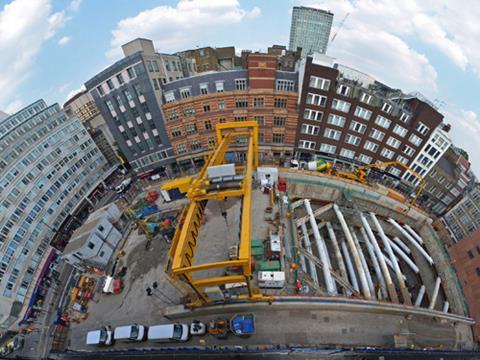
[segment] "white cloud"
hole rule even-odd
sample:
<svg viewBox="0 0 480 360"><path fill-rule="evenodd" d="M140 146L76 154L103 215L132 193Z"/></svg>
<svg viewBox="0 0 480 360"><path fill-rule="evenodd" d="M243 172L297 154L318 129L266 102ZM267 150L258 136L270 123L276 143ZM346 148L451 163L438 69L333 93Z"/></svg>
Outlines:
<svg viewBox="0 0 480 360"><path fill-rule="evenodd" d="M80 88L75 89L70 91L67 95L66 100L67 101L79 93L80 93L86 90L86 87L83 85L81 85Z"/></svg>
<svg viewBox="0 0 480 360"><path fill-rule="evenodd" d="M200 41L208 41L209 32L218 31L223 27L239 22L246 18L253 18L261 14L260 8L255 7L249 12L240 7L239 0L180 0L175 7L164 5L140 12L135 16L123 19L118 22L117 26L112 32L111 49L107 52L107 56L112 58L121 55L121 45L137 37L145 37L153 40L159 51L176 51Z"/></svg>
<svg viewBox="0 0 480 360"><path fill-rule="evenodd" d="M338 23L349 12L349 17L340 33L346 29L355 30L360 33L365 29L372 31L383 31L398 36L404 40L413 38L435 48L461 69L465 70L470 66L480 77L480 53L477 46L480 35L480 26L478 26L478 18L480 18L480 2L473 0L465 0L460 3L447 0L407 0L403 1L393 0L376 1L372 0L357 1L343 0L298 0L297 3L331 10L335 15L335 19ZM334 46L339 46L337 39ZM336 31L335 27L332 32Z"/></svg>
<svg viewBox="0 0 480 360"><path fill-rule="evenodd" d="M15 99L15 100L7 104L4 110L5 113L9 114L13 114L15 113L22 108L23 104L21 100L19 99Z"/></svg>
<svg viewBox="0 0 480 360"><path fill-rule="evenodd" d="M78 11L82 2L82 0L72 0L68 8L70 11L74 12Z"/></svg>
<svg viewBox="0 0 480 360"><path fill-rule="evenodd" d="M52 13L51 0L14 0L4 6L0 11L0 106L6 106L10 100L11 96L16 93L18 86L28 78L33 67L37 56L46 40L52 37L59 28L64 25L67 18L63 12Z"/></svg>
<svg viewBox="0 0 480 360"><path fill-rule="evenodd" d="M63 36L63 37L59 39L58 44L58 45L62 46L66 45L71 41L71 37L67 36Z"/></svg>

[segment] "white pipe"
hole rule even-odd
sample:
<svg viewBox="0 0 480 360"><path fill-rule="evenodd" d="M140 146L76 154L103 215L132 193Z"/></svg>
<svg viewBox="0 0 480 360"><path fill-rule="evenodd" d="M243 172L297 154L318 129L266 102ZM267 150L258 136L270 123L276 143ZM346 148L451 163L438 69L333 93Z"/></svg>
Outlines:
<svg viewBox="0 0 480 360"><path fill-rule="evenodd" d="M343 215L338 206L334 203L333 207L337 217L340 223L344 233L354 260L355 266L359 275L363 294L365 298L370 299L371 295L370 291L364 270L357 250L353 239Z"/></svg>
<svg viewBox="0 0 480 360"><path fill-rule="evenodd" d="M407 254L410 254L411 252L411 251L408 247L401 239L397 237L393 237L393 241L395 241L397 245L401 247L403 251Z"/></svg>
<svg viewBox="0 0 480 360"><path fill-rule="evenodd" d="M444 304L442 311L445 313L447 313L449 309L449 302L447 301L445 301Z"/></svg>
<svg viewBox="0 0 480 360"><path fill-rule="evenodd" d="M363 225L366 231L371 243L373 246L376 255L382 270L388 292L391 301L398 303L398 296L395 289L393 282L384 257L382 252L368 222L362 213L360 213L360 218Z"/></svg>
<svg viewBox="0 0 480 360"><path fill-rule="evenodd" d="M422 285L419 291L414 304L416 306L420 306L424 296L426 288L425 285Z"/></svg>
<svg viewBox="0 0 480 360"><path fill-rule="evenodd" d="M404 277L399 266L396 258L394 254L388 238L386 236L381 225L373 212L370 212L370 215L381 238L388 255L393 265L396 276L397 276L397 280L399 284L403 299L403 302L408 305L411 305L411 299L405 284Z"/></svg>
<svg viewBox="0 0 480 360"><path fill-rule="evenodd" d="M306 264L306 259L304 255L302 254L300 254L301 266L303 272L307 274L308 274Z"/></svg>
<svg viewBox="0 0 480 360"><path fill-rule="evenodd" d="M308 233L305 223L301 223L301 227L303 234L303 239L305 246L306 251L310 254L313 254L311 244ZM308 267L310 271L309 272L314 282L317 286L319 285L318 276L315 265L309 258L308 260Z"/></svg>
<svg viewBox="0 0 480 360"><path fill-rule="evenodd" d="M429 309L434 309L437 298L439 292L441 281L440 277L437 277L434 289L431 300L429 305Z"/></svg>
<svg viewBox="0 0 480 360"><path fill-rule="evenodd" d="M326 225L327 229L335 254L339 268L340 274L343 279L348 282L348 276L344 261L341 252L335 233L332 226L330 222L327 222Z"/></svg>
<svg viewBox="0 0 480 360"><path fill-rule="evenodd" d="M403 227L413 236L414 240L415 239L421 244L425 243L424 242L422 238L415 232L415 230L408 225L406 224L405 223Z"/></svg>
<svg viewBox="0 0 480 360"><path fill-rule="evenodd" d="M349 274L350 278L350 281L353 287L356 291L359 291L359 287L355 272L354 271L353 265L351 261L347 246L345 241L342 241L341 244L342 251L343 253Z"/></svg>
<svg viewBox="0 0 480 360"><path fill-rule="evenodd" d="M360 229L361 233L366 245L367 249L368 252L373 264L375 272L377 276L381 292L384 299L388 298L387 288L386 287L385 280L381 271L380 266L373 247L368 238L368 236L363 226Z"/></svg>
<svg viewBox="0 0 480 360"><path fill-rule="evenodd" d="M405 262L414 272L418 274L419 273L419 269L418 268L415 264L402 250L397 244L387 237L388 241L389 241L392 248Z"/></svg>
<svg viewBox="0 0 480 360"><path fill-rule="evenodd" d="M362 265L364 269L367 280L368 285L372 296L372 299L376 299L375 291L373 283L369 269L364 255L360 245L359 241L353 228L354 227L350 227L350 231L354 240Z"/></svg>
<svg viewBox="0 0 480 360"><path fill-rule="evenodd" d="M307 212L309 216L310 224L312 228L314 237L317 244L317 248L323 265L322 269L324 277L326 287L328 294L333 295L337 294L336 284L331 275L329 266L330 262L328 256L328 252L321 236L317 225L316 220L308 199L305 199L304 202Z"/></svg>
<svg viewBox="0 0 480 360"><path fill-rule="evenodd" d="M432 259L429 255L417 241L403 228L394 220L390 218L388 221L389 222L407 238L410 242L412 244L417 248L424 257L430 264L431 266L434 263Z"/></svg>

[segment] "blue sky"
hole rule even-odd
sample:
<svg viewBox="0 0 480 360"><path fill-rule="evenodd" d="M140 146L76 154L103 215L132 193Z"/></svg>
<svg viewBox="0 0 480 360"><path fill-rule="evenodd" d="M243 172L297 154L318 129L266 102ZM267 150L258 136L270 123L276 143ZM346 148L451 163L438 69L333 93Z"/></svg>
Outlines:
<svg viewBox="0 0 480 360"><path fill-rule="evenodd" d="M173 52L200 46L219 46L234 45L239 49L264 50L272 44L288 44L291 10L294 5L307 5L331 10L335 15L333 33L344 15L350 14L328 51L339 62L370 74L391 86L408 91L419 91L438 104L446 122L453 124L452 135L455 144L469 151L475 172L480 173L480 154L476 154L476 146L480 141L480 108L478 97L480 86L480 50L476 49L480 38L480 5L480 1L424 0L359 0L355 1L343 0L184 0L178 1L79 0L0 0L0 109L12 112L39 98L61 104L88 79L120 57L120 44L138 36L152 38L159 52Z"/></svg>

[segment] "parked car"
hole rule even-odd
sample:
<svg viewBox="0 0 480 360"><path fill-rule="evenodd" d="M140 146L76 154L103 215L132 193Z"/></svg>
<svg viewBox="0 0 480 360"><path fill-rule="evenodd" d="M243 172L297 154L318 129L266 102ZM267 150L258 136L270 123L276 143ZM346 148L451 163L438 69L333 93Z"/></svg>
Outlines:
<svg viewBox="0 0 480 360"><path fill-rule="evenodd" d="M124 326L116 327L114 331L114 340L119 341L123 341L127 342L132 341L144 341L146 333L147 328L142 325L135 324L129 325Z"/></svg>
<svg viewBox="0 0 480 360"><path fill-rule="evenodd" d="M148 340L158 342L163 342L178 341L180 342L189 340L190 335L189 330L189 326L185 324L176 323L174 324L167 324L150 326L148 330Z"/></svg>
<svg viewBox="0 0 480 360"><path fill-rule="evenodd" d="M95 345L99 346L103 345L108 346L113 344L113 340L112 331L110 327L108 326L103 326L101 329L97 330L90 331L87 333L86 342L87 345Z"/></svg>

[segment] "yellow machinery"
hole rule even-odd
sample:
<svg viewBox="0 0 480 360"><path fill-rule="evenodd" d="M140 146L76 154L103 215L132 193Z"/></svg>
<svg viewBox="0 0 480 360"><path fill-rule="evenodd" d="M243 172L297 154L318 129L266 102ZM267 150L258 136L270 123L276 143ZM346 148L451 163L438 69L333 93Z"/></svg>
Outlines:
<svg viewBox="0 0 480 360"><path fill-rule="evenodd" d="M389 162L383 162L361 166L357 168L351 172L339 172L333 171L332 174L338 176L349 179L365 183L368 175L366 170L372 168L382 168L390 166L398 166L402 167L406 170L413 174L417 178L418 178L420 183L417 187L415 192L415 196L410 200L410 205L414 205L415 202L418 198L425 187L426 183L422 176L408 166L398 161L393 161Z"/></svg>
<svg viewBox="0 0 480 360"><path fill-rule="evenodd" d="M242 298L257 299L263 298L260 292L252 286L251 281L252 274L251 251L251 212L252 190L252 176L258 165L258 126L256 121L246 121L217 124L216 129L217 145L196 178L191 181L187 193L190 203L183 211L182 218L176 230L170 249L166 272L172 280L172 284L185 294L196 294L191 305L200 305L212 302L207 293L206 288L235 283L246 283L248 288L248 294ZM195 251L206 206L209 200L222 201L229 197L242 197L242 207L240 237L238 247L238 256L230 260L193 265L195 257ZM247 153L245 166L235 166L237 181L224 184L211 184L207 172L209 167L226 164L225 155L231 145L235 145L239 139L247 141ZM199 278L199 272L209 269L222 268L228 269L233 267L239 270L237 274L220 276L209 278Z"/></svg>

